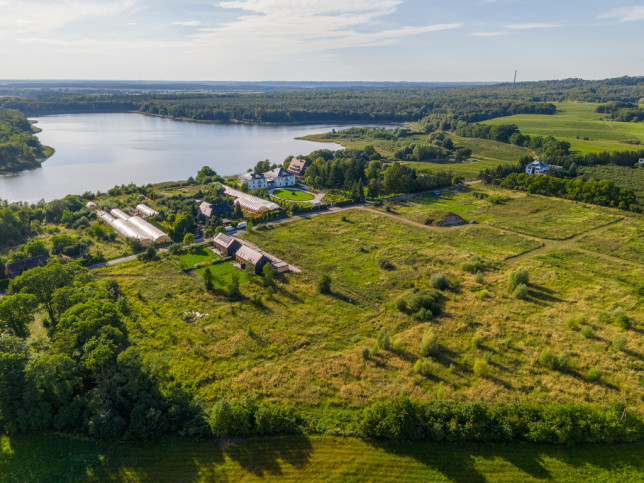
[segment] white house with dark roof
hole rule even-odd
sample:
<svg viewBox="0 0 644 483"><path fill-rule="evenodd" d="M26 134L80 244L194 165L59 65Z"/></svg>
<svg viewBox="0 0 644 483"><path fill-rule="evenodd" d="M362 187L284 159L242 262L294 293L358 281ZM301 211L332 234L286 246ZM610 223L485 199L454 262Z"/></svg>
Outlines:
<svg viewBox="0 0 644 483"><path fill-rule="evenodd" d="M270 188L277 188L282 187L291 186L296 184L296 179L294 174L290 173L282 168L276 168L263 174L267 181L267 186Z"/></svg>
<svg viewBox="0 0 644 483"><path fill-rule="evenodd" d="M254 190L254 189L267 188L267 180L265 176L261 174L259 174L254 171L250 171L240 176L240 180L242 183L246 183L249 189Z"/></svg>
<svg viewBox="0 0 644 483"><path fill-rule="evenodd" d="M549 165L545 163L539 159L536 160L526 165L525 169L525 173L530 175L531 174L544 174L550 170L558 171L562 171L563 167L554 165Z"/></svg>

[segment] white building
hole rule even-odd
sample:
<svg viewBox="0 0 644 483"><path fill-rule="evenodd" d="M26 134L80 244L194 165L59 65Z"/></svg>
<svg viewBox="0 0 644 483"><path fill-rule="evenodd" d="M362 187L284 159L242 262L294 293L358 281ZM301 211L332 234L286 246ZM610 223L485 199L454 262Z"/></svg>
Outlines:
<svg viewBox="0 0 644 483"><path fill-rule="evenodd" d="M296 179L295 175L281 168L276 168L265 173L264 174L265 179L266 177L268 188L277 188L282 187L291 186L296 184Z"/></svg>
<svg viewBox="0 0 644 483"><path fill-rule="evenodd" d="M639 159L638 163L640 164L644 164L644 158L639 158Z"/></svg>
<svg viewBox="0 0 644 483"><path fill-rule="evenodd" d="M562 171L563 167L554 165L549 165L543 162L539 159L537 159L531 163L527 164L525 168L525 173L530 175L531 174L544 174L550 170L558 171Z"/></svg>
<svg viewBox="0 0 644 483"><path fill-rule="evenodd" d="M267 188L267 180L264 176L253 171L240 175L240 180L242 183L246 183L249 189L254 190L254 189Z"/></svg>

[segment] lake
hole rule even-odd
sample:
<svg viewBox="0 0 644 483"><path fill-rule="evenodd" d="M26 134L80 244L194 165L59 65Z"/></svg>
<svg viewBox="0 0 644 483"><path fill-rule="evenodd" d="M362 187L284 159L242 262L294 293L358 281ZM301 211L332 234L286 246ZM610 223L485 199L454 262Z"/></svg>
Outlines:
<svg viewBox="0 0 644 483"><path fill-rule="evenodd" d="M282 125L276 126L229 124L210 124L178 121L129 113L111 114L77 114L36 117L38 127L42 129L38 136L42 144L54 147L57 152L38 169L0 176L0 200L33 202L42 199L47 201L71 194L81 194L86 191L105 191L113 186L133 182L139 185L166 181L183 180L195 175L202 166L208 165L221 175L230 175L242 173L255 166L257 161L266 159L279 164L289 155L305 155L317 149L341 149L339 145L331 143L320 143L294 139L303 135L326 132L332 129L347 129L349 125Z"/></svg>

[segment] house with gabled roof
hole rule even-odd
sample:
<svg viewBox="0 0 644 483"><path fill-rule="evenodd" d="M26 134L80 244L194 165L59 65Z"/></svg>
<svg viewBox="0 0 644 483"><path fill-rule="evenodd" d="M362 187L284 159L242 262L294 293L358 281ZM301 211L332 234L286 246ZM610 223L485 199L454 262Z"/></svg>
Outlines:
<svg viewBox="0 0 644 483"><path fill-rule="evenodd" d="M242 245L235 254L236 266L243 270L247 270L248 266L256 274L260 274L265 264L270 263L270 259L265 254L246 245Z"/></svg>
<svg viewBox="0 0 644 483"><path fill-rule="evenodd" d="M550 170L558 171L562 171L563 167L554 165L549 165L540 160L541 159L537 159L532 162L526 165L525 169L525 173L530 175L533 174L544 174Z"/></svg>
<svg viewBox="0 0 644 483"><path fill-rule="evenodd" d="M287 169L288 172L296 177L303 177L306 166L306 160L301 158L293 157Z"/></svg>
<svg viewBox="0 0 644 483"><path fill-rule="evenodd" d="M218 233L213 240L214 248L223 256L234 256L241 246L242 246L240 242L234 238L228 235L222 233Z"/></svg>
<svg viewBox="0 0 644 483"><path fill-rule="evenodd" d="M295 185L296 183L295 175L290 173L282 168L276 168L271 170L264 173L264 177L266 178L267 182L267 187L272 188L276 188L290 186Z"/></svg>
<svg viewBox="0 0 644 483"><path fill-rule="evenodd" d="M240 181L247 184L248 189L255 190L253 189L267 188L267 180L264 175L257 173L254 171L250 171L240 176Z"/></svg>

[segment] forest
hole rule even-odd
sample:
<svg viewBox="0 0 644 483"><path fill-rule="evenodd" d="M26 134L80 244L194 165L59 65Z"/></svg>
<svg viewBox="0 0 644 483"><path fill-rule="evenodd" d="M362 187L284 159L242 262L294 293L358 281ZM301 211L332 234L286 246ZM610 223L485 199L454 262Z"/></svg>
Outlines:
<svg viewBox="0 0 644 483"><path fill-rule="evenodd" d="M23 114L19 111L15 109L4 109L0 108L0 173L16 171L40 167L40 162L45 156L44 149L37 137L33 135L32 126Z"/></svg>
<svg viewBox="0 0 644 483"><path fill-rule="evenodd" d="M30 116L65 113L138 111L147 114L204 121L262 123L313 122L405 122L425 120L425 124L433 124L435 129L453 129L459 120L470 123L513 114L553 114L556 106L548 103L566 100L593 102L608 102L637 103L644 95L644 77L624 77L599 81L575 79L507 84L438 87L434 86L386 87L318 87L309 89L280 87L261 93L200 93L81 95L42 90L26 95L0 98L0 107L18 109Z"/></svg>

